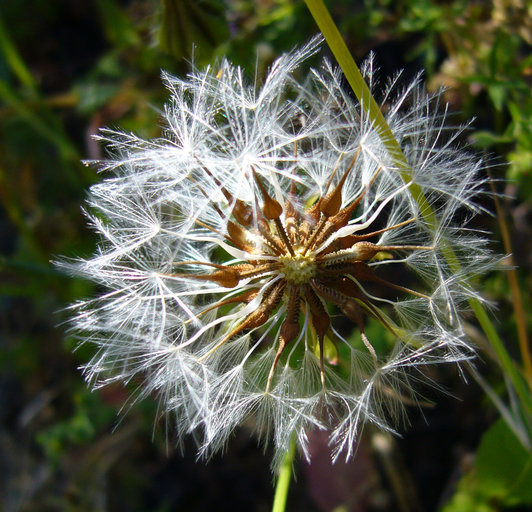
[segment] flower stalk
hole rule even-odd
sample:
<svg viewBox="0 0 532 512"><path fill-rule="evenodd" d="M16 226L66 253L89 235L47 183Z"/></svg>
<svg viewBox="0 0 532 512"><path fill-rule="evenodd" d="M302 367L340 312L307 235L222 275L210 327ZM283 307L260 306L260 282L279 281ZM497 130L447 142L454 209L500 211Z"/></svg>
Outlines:
<svg viewBox="0 0 532 512"><path fill-rule="evenodd" d="M407 161L397 141L389 127L378 105L374 99L340 33L322 0L304 0L307 6L329 46L353 91L366 111L394 163L404 180L411 180L411 171ZM469 304L498 357L498 362L510 379L514 388L527 415L532 416L532 398L530 391L504 346L504 344L498 334L483 305L475 298L470 298ZM431 206L427 201L422 189L414 182L411 188L412 196L419 206L421 215L428 224L434 227L437 221ZM451 246L443 245L441 249L451 269L458 275L461 271L461 265Z"/></svg>
<svg viewBox="0 0 532 512"><path fill-rule="evenodd" d="M284 457L280 467L275 489L274 500L272 508L272 512L284 512L286 508L288 493L293 471L293 467L296 451L296 446L295 437L293 437L290 442L289 448Z"/></svg>

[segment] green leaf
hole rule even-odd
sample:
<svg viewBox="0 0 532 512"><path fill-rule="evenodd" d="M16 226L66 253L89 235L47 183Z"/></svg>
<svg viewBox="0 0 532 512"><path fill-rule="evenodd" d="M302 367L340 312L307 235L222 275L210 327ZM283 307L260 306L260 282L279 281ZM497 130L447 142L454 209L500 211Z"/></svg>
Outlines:
<svg viewBox="0 0 532 512"><path fill-rule="evenodd" d="M484 434L478 450L475 464L479 490L487 496L494 498L507 505L532 504L532 454L523 447L508 427L505 421L501 418Z"/></svg>
<svg viewBox="0 0 532 512"><path fill-rule="evenodd" d="M78 111L84 114L88 114L92 113L103 106L114 97L117 95L120 89L118 84L109 84L94 82L80 84L75 90L79 98L77 106Z"/></svg>
<svg viewBox="0 0 532 512"><path fill-rule="evenodd" d="M491 100L495 107L498 111L502 111L506 94L506 89L503 85L497 84L489 86L487 90Z"/></svg>
<svg viewBox="0 0 532 512"><path fill-rule="evenodd" d="M114 0L98 0L97 4L100 10L104 28L108 39L117 46L132 46L139 45L141 41L140 37L124 9Z"/></svg>
<svg viewBox="0 0 532 512"><path fill-rule="evenodd" d="M508 135L499 135L486 131L477 131L471 136L474 140L475 144L481 147L489 147L496 144L509 144L513 142L514 138Z"/></svg>
<svg viewBox="0 0 532 512"><path fill-rule="evenodd" d="M475 463L472 469L463 476L451 501L443 507L442 512L498 512L504 507L532 504L532 454L525 449L508 427L506 422L501 418L488 429L483 437L477 451Z"/></svg>
<svg viewBox="0 0 532 512"><path fill-rule="evenodd" d="M159 36L161 47L168 53L180 59L189 55L195 45L196 49L194 57L197 61L198 52L206 51L209 47L213 48L229 38L229 30L225 18L225 12L219 3L209 0L198 1L186 0L162 0L163 11Z"/></svg>

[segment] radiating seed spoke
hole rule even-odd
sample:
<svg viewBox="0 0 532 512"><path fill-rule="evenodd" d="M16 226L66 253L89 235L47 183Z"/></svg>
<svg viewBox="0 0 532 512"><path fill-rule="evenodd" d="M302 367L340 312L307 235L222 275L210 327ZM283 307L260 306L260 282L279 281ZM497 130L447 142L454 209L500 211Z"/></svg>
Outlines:
<svg viewBox="0 0 532 512"><path fill-rule="evenodd" d="M246 329L254 329L261 326L269 319L270 315L278 306L284 292L285 286L285 282L278 282L266 289L263 294L262 300L258 308L250 314L237 326L227 334L224 338L205 354L198 359L198 362L202 362L232 338Z"/></svg>
<svg viewBox="0 0 532 512"><path fill-rule="evenodd" d="M197 314L195 318L199 318L209 312L213 310L229 304L233 304L244 303L246 304L250 302L258 295L259 289L254 288L247 291L237 296L226 299L218 302L208 307ZM192 322L195 319L190 319L186 321L183 323L185 324Z"/></svg>

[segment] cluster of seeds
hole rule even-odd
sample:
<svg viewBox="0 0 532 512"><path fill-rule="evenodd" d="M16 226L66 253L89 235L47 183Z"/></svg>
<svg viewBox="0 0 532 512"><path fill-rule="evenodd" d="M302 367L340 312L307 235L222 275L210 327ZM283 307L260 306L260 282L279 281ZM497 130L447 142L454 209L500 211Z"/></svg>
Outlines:
<svg viewBox="0 0 532 512"><path fill-rule="evenodd" d="M409 165L400 172L364 109L346 92L341 73L326 62L301 84L292 75L301 62L319 49L316 39L303 48L284 55L273 64L261 87L245 81L242 70L223 60L215 70L195 71L185 79L164 76L172 97L165 110L166 131L160 139L144 140L130 134L104 130L101 136L115 156L98 163L106 178L91 188L87 216L101 239L94 257L59 263L74 275L86 277L100 286L96 296L73 305L73 329L81 341L96 345L96 353L85 369L87 379L97 387L117 381L142 383L139 396L158 395L163 411L173 418L178 440L191 433L205 456L223 447L239 424L254 424L261 439L274 442L278 463L294 435L306 455L309 429L328 430L334 455L352 455L360 426L367 421L393 432L406 404L417 402L412 380L420 380L419 370L433 362L458 362L473 354L460 318L470 298L480 298L468 280L494 266L483 235L467 227L468 219L479 210L474 199L484 187L483 163L457 147L454 132L446 132L437 97L425 96L417 80L398 94L393 80L384 91L387 122ZM452 251L462 270L451 267L443 254ZM370 59L363 68L371 87L374 72Z"/></svg>
<svg viewBox="0 0 532 512"><path fill-rule="evenodd" d="M251 256L246 264L225 265L204 263L208 266L215 266L217 270L206 274L174 274L174 277L210 281L228 288L235 288L242 280L251 280L255 285L239 294L211 305L197 316L229 304L247 304L260 295L260 302L255 310L246 316L199 360L202 361L241 332L261 327L284 302L285 313L279 333L278 348L267 379L266 392L270 389L276 366L287 345L299 336L301 329L301 314L308 311L319 344L321 382L325 389L324 354L324 337L330 331L331 319L326 304L331 303L338 307L346 317L358 327L362 340L372 356L376 367L378 363L376 354L364 331L364 314L373 317L395 335L394 330L373 305L363 287L364 282L373 282L429 300L429 296L379 278L367 263L381 251L397 251L431 250L431 247L406 245L379 245L369 241L384 232L399 228L415 220L411 219L379 230L358 234L337 235L348 224L368 189L379 173L380 167L371 181L348 205L342 206L342 188L356 161L358 152L335 186L331 187L337 169L333 169L324 190L324 194L303 212L295 209L296 181L292 182L284 207L269 194L258 175L254 172L254 179L263 200L262 208L256 210L256 227L251 223L254 216L252 207L235 198L219 184L230 204L234 205L223 239ZM178 262L198 265L202 262Z"/></svg>

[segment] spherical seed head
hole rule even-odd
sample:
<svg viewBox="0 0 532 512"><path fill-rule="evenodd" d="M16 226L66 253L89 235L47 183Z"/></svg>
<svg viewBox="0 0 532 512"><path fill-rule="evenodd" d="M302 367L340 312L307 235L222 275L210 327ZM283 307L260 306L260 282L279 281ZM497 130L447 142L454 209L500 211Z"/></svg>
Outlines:
<svg viewBox="0 0 532 512"><path fill-rule="evenodd" d="M288 282L300 285L308 283L316 274L316 265L312 256L310 255L304 255L296 253L296 256L287 255L280 258L282 265L282 270Z"/></svg>
<svg viewBox="0 0 532 512"><path fill-rule="evenodd" d="M173 97L165 112L168 128L162 139L144 141L132 135L107 131L100 137L118 152L115 158L101 164L109 177L91 188L89 216L102 241L94 258L61 264L72 273L94 280L106 292L73 306L78 313L73 323L80 339L98 345L95 357L86 367L86 377L97 385L118 380L145 384L143 395L159 394L162 410L175 417L178 439L195 430L201 454L208 455L225 446L235 428L253 415L260 437L274 439L278 463L294 436L307 457L307 430L329 428L334 454L352 455L361 423L368 421L391 431L402 404L416 401L409 375L429 362L459 361L471 353L459 316L470 298L480 299L468 279L494 266L482 235L462 226L468 212L477 212L474 197L483 186L483 163L453 146L454 137L443 137L442 117L436 114L438 97L427 97L416 82L397 95L389 88L383 95L391 103L384 115L408 162L409 176L401 176L364 109L346 93L341 74L326 62L300 85L290 76L296 66L319 47L316 41L279 59L272 67L261 89L247 84L240 69L223 60L220 70L195 71L186 79L165 76ZM409 187L412 180L434 210L434 222L425 220ZM374 348L364 329L369 320L392 334ZM458 276L443 256L451 248L462 266ZM339 347L335 358L328 358L326 345ZM366 79L372 83L372 61L365 66Z"/></svg>

